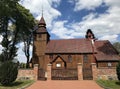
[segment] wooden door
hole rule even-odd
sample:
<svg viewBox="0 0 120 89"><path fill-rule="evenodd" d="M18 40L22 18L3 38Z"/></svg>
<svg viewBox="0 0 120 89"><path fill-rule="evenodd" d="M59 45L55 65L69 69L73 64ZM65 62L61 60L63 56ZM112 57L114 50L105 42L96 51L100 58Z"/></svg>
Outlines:
<svg viewBox="0 0 120 89"><path fill-rule="evenodd" d="M84 55L83 58L83 80L92 80L93 79L92 72L91 60L89 59L88 55Z"/></svg>

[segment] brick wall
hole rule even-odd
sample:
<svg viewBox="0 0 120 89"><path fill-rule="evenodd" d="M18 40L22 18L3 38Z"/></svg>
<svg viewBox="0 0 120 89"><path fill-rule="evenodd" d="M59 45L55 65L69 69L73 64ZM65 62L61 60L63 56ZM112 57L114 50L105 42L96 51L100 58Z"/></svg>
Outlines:
<svg viewBox="0 0 120 89"><path fill-rule="evenodd" d="M35 63L34 68L30 69L19 69L18 72L17 80L27 80L28 79L33 80L37 80L38 76L38 64L36 64Z"/></svg>
<svg viewBox="0 0 120 89"><path fill-rule="evenodd" d="M109 80L117 80L116 69L116 67L113 68L112 66L111 68L107 67L102 68L101 66L101 68L97 68L95 63L93 64L92 65L93 79L94 80L98 79Z"/></svg>
<svg viewBox="0 0 120 89"><path fill-rule="evenodd" d="M21 80L24 79L35 79L35 77L33 69L20 69L19 68L18 73L17 79Z"/></svg>
<svg viewBox="0 0 120 89"><path fill-rule="evenodd" d="M106 68L108 67L104 68L97 68L95 63L92 63L93 78L93 80L99 79L108 80L108 79L111 80L117 80L116 69L117 68ZM30 79L37 80L38 78L38 64L35 64L33 69L19 69L18 74L17 80L18 79ZM82 64L78 64L78 78L79 80L83 80L82 69ZM53 65L48 64L47 69L47 76L48 80L51 80L51 66Z"/></svg>
<svg viewBox="0 0 120 89"><path fill-rule="evenodd" d="M98 74L97 72L97 78L100 79L109 80L107 79L112 80L117 80L116 69L117 68L98 68L97 70Z"/></svg>

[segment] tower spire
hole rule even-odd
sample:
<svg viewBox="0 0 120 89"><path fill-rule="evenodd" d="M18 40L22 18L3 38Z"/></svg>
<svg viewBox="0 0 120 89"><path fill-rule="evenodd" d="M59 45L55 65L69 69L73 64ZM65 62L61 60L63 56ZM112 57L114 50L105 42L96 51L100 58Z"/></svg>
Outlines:
<svg viewBox="0 0 120 89"><path fill-rule="evenodd" d="M40 28L42 25L42 27L46 27L46 25L43 15L43 4L42 6L42 14L40 15L42 15L40 20L38 24Z"/></svg>
<svg viewBox="0 0 120 89"><path fill-rule="evenodd" d="M42 6L42 18L43 16L43 4Z"/></svg>

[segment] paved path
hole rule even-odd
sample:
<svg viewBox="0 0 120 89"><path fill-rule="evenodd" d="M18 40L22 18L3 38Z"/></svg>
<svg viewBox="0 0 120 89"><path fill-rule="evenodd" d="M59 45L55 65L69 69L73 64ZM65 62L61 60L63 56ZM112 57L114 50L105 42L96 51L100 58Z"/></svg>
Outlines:
<svg viewBox="0 0 120 89"><path fill-rule="evenodd" d="M98 85L94 82L96 81L90 81L86 80L82 81L74 81L76 80L70 81L64 81L60 80L62 81L59 80L57 81L37 81L33 84L27 88L25 89L104 89L102 88Z"/></svg>

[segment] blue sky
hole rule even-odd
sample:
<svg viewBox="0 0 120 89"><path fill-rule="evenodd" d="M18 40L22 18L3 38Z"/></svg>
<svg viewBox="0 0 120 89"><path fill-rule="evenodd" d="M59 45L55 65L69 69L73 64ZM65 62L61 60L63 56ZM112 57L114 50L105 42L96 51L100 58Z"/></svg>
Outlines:
<svg viewBox="0 0 120 89"><path fill-rule="evenodd" d="M87 29L91 29L94 33L96 37L99 40L108 40L113 43L116 42L120 41L120 0L21 0L20 3L22 5L28 9L29 9L32 14L34 15L35 19L40 20L40 19L42 15L42 7L43 9L43 15L47 25L47 29L51 36L51 39L61 39L80 38L84 38L86 33ZM22 62L22 61L25 62L26 61L23 53L22 50L20 50L19 51L18 59ZM22 49L23 44L21 42L20 47L20 49ZM31 49L32 51L32 48Z"/></svg>
<svg viewBox="0 0 120 89"><path fill-rule="evenodd" d="M112 42L115 42L120 40L120 19L120 0L80 0L22 0L20 3L28 9L30 10L30 11L34 16L37 20L40 20L42 12L42 6L43 8L43 15L45 20L47 24L47 29L51 36L51 39L60 39L79 38L83 38L87 29L92 29L92 30L97 38L101 40L108 40Z"/></svg>

